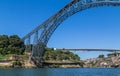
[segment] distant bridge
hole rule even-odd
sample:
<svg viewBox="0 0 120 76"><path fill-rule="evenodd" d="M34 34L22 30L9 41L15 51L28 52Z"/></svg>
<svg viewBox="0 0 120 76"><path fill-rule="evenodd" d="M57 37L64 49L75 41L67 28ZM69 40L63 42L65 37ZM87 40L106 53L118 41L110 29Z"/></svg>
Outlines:
<svg viewBox="0 0 120 76"><path fill-rule="evenodd" d="M120 50L116 49L87 49L83 48L85 49L73 48L68 48L70 49L66 48L64 49L55 49L58 50L63 50L76 51L102 51L115 52L120 52Z"/></svg>

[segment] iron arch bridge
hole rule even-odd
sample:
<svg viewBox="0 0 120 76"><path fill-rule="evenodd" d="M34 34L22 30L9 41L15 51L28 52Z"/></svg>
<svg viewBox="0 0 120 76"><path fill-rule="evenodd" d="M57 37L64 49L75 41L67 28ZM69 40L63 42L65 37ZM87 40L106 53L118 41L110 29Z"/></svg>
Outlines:
<svg viewBox="0 0 120 76"><path fill-rule="evenodd" d="M120 6L120 0L73 0L65 6L59 11L54 15L52 16L40 25L37 27L32 31L25 36L23 38L24 41L27 47L27 44L29 47L30 43L32 44L32 53L31 57L36 58L38 58L40 61L42 57L42 55L44 52L44 50L51 36L59 25L65 20L69 17L78 12L80 12L87 9L96 7L107 6ZM31 36L34 36L32 42L33 40L33 43L30 42Z"/></svg>

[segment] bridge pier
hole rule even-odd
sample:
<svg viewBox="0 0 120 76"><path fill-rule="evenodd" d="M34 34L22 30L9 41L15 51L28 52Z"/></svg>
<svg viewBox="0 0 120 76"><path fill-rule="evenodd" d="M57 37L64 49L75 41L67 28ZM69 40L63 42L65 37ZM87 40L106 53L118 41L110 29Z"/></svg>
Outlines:
<svg viewBox="0 0 120 76"><path fill-rule="evenodd" d="M41 43L37 43L39 44L35 45L33 51L32 49L32 54L31 59L38 67L42 67L43 57L43 56L45 49L45 45Z"/></svg>
<svg viewBox="0 0 120 76"><path fill-rule="evenodd" d="M31 49L30 39L30 35L26 40L25 46L26 44L25 52L30 52L32 48Z"/></svg>

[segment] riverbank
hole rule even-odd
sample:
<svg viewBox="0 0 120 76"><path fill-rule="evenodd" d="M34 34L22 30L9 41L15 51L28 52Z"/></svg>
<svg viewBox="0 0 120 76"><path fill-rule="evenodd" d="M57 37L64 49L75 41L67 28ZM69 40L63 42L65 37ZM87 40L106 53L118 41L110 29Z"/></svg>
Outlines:
<svg viewBox="0 0 120 76"><path fill-rule="evenodd" d="M22 55L9 54L9 55L2 56L2 59L0 59L0 68L37 68L37 66L31 61L29 57L30 55L30 53L26 53Z"/></svg>
<svg viewBox="0 0 120 76"><path fill-rule="evenodd" d="M17 65L13 66L13 62L15 61L11 61L7 62L9 61L1 62L0 63L0 68L37 68L37 66L32 62L28 60L26 61L24 61L22 65L22 66Z"/></svg>
<svg viewBox="0 0 120 76"><path fill-rule="evenodd" d="M10 56L6 59L4 59L0 60L0 68L40 68L36 66L33 61L29 58L30 54L31 53L27 53L24 55L8 55ZM43 63L43 67L41 68L81 68L80 62L76 62L76 64L73 60L73 62L65 61L44 61Z"/></svg>
<svg viewBox="0 0 120 76"><path fill-rule="evenodd" d="M30 60L26 60L22 62L22 66L16 65L13 67L13 62L16 62L14 61L10 60L12 61L8 61L4 60L6 61L0 62L0 68L40 68L38 67ZM70 64L69 62L69 64L65 64L65 61L64 63L60 62L62 63L57 64L59 63L55 64L57 63L43 63L43 67L41 68L82 68L82 65L81 67L80 63L75 64L74 62L74 64Z"/></svg>
<svg viewBox="0 0 120 76"><path fill-rule="evenodd" d="M120 54L115 55L113 54L111 55L107 56L109 57L98 58L88 59L83 61L81 60L79 61L71 59L73 60L64 60L66 59L62 60L58 60L60 59L56 60L51 59L53 60L47 60L45 61L44 59L42 66L42 68L120 68ZM33 60L30 59L30 54L32 54L28 52L23 55L17 55L11 54L4 57L3 55L2 58L1 60L0 58L0 68L40 68L34 64ZM66 54L66 51L63 52ZM35 60L36 62L36 59Z"/></svg>
<svg viewBox="0 0 120 76"><path fill-rule="evenodd" d="M100 57L102 58L97 57L99 58L93 58L82 61L84 62L84 67L89 68L120 68L120 53L113 53L111 54L110 54L106 57Z"/></svg>

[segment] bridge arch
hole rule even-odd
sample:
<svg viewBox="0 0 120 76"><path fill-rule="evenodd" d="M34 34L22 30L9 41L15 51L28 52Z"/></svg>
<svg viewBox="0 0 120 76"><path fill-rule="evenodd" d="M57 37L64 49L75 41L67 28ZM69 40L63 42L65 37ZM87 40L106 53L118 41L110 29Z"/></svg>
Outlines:
<svg viewBox="0 0 120 76"><path fill-rule="evenodd" d="M44 24L44 29L39 39L39 42L41 42L46 46L51 36L60 24L65 20L71 16L77 13L78 12L91 8L103 6L119 6L120 5L120 1L118 4L115 0L111 1L105 0L98 0L96 1L92 0L94 1L90 0L85 0L87 1L83 0L84 1L79 0L75 0L73 1L67 5L56 14L50 18L49 18L47 23L46 24L45 26Z"/></svg>
<svg viewBox="0 0 120 76"><path fill-rule="evenodd" d="M39 26L36 28L31 32L24 37L23 40L29 37L35 33L39 31L37 30L43 29L42 33L40 34L40 38L38 38L37 43L38 44L34 46L35 50L33 50L33 55L38 55L39 57L42 56L44 49L46 46L50 38L59 25L65 20L74 14L76 14L78 12L91 8L103 6L120 6L120 0L74 0L68 4L54 15L47 20Z"/></svg>

